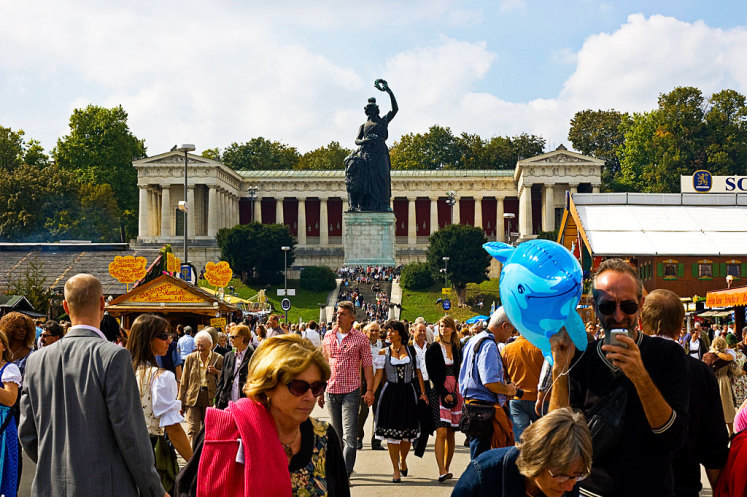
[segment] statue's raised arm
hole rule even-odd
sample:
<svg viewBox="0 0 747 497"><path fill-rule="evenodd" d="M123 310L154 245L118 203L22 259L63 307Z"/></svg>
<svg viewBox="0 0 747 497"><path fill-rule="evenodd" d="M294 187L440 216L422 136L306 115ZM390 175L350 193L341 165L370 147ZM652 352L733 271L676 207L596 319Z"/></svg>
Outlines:
<svg viewBox="0 0 747 497"><path fill-rule="evenodd" d="M392 109L386 116L388 121L390 121L394 118L398 111L398 107L396 99L392 91L389 87L387 82L382 79L377 79L374 84L375 87L381 91L388 93L390 97L390 101Z"/></svg>

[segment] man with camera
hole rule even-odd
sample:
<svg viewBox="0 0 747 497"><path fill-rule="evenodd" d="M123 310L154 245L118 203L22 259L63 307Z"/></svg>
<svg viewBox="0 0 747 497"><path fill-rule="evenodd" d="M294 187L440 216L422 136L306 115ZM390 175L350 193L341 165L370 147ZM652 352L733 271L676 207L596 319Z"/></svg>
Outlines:
<svg viewBox="0 0 747 497"><path fill-rule="evenodd" d="M497 344L504 343L513 333L515 329L508 319L504 309L501 307L492 314L487 330L474 335L467 343L463 352L463 358L459 376L459 384L460 392L465 400L460 427L469 437L471 461L490 448L492 440L498 436L504 439L504 443L496 446L505 446L514 444L511 424L503 409L507 398L517 395L517 388L505 380L504 370ZM478 416L486 419L479 420ZM482 411L485 415L479 416Z"/></svg>
<svg viewBox="0 0 747 497"><path fill-rule="evenodd" d="M600 265L593 282L594 305L605 332L605 339L590 343L585 352L578 352L565 334L552 337L553 373L554 382L549 410L569 406L583 410L592 431L594 462L591 474L581 482L581 495L595 497L640 496L673 497L672 457L674 452L684 441L687 429L689 391L686 356L675 342L648 337L636 329L642 303L643 285L637 273L625 260L608 259Z"/></svg>

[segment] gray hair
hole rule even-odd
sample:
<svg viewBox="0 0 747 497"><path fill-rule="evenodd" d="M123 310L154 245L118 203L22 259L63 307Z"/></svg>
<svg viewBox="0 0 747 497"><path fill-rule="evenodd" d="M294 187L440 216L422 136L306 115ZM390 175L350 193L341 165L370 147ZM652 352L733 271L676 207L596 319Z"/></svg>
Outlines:
<svg viewBox="0 0 747 497"><path fill-rule="evenodd" d="M492 330L493 329L499 327L503 323L509 321L508 317L503 306L501 306L491 315L490 320L488 324L488 329Z"/></svg>
<svg viewBox="0 0 747 497"><path fill-rule="evenodd" d="M212 346L213 342L213 341L212 337L210 333L204 329L200 331L194 336L194 341L198 341L201 339L207 339L210 343Z"/></svg>

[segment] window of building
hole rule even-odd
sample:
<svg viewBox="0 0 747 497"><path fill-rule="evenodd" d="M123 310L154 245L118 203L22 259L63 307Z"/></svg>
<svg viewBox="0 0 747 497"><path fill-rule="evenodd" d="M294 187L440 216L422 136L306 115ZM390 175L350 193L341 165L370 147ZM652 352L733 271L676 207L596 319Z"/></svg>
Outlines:
<svg viewBox="0 0 747 497"><path fill-rule="evenodd" d="M727 263L726 266L726 275L730 275L735 278L741 278L741 272L740 270L741 268L739 263Z"/></svg>
<svg viewBox="0 0 747 497"><path fill-rule="evenodd" d="M698 278L713 278L713 267L711 263L698 263Z"/></svg>
<svg viewBox="0 0 747 497"><path fill-rule="evenodd" d="M665 278L669 277L673 277L676 278L677 276L677 264L675 263L669 263L664 265L664 276Z"/></svg>

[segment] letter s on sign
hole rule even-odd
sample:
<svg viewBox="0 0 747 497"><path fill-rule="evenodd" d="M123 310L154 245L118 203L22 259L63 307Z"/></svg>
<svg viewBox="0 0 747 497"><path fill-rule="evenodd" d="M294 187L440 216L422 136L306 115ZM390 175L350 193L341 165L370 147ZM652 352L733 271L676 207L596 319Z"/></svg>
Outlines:
<svg viewBox="0 0 747 497"><path fill-rule="evenodd" d="M726 191L733 191L736 187L735 183L735 179L732 177L727 177L725 181L726 183Z"/></svg>

